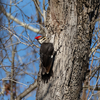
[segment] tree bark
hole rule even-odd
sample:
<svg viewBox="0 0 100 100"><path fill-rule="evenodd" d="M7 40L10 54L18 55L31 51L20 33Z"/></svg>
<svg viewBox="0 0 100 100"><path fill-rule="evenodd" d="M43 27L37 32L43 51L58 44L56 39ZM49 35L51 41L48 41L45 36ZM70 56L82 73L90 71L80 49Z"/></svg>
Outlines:
<svg viewBox="0 0 100 100"><path fill-rule="evenodd" d="M84 80L86 71L87 71L88 67L89 59L89 55L91 42L92 34L94 26L95 23L92 22L97 18L98 10L95 12L96 8L98 8L97 2L98 3L100 4L99 0L92 0L92 3L91 0L85 1L87 0L50 0L49 2L49 6L47 12L47 19L46 26L49 32L48 31L48 34L51 38L51 41L53 36L54 38L53 42L55 50L56 51L61 45L61 47L57 52L53 66L53 76L51 77L50 78L47 83L44 83L41 78L41 66L38 76L38 87L37 91L36 100L79 100L81 91L82 89L82 84Z"/></svg>

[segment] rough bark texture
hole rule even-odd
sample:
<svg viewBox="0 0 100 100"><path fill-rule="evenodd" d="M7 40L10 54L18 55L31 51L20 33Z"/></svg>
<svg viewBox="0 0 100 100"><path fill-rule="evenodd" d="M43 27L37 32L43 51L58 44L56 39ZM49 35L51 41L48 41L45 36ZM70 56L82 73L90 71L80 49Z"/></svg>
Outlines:
<svg viewBox="0 0 100 100"><path fill-rule="evenodd" d="M96 13L96 10L98 7L99 0L74 0L50 0L49 3L47 18L47 24L46 26L49 32L50 37L54 36L54 42L53 40L55 50L57 50L62 44L62 46L56 54L54 64L52 70L53 68L53 76L51 77L50 78L47 83L44 83L41 79L41 67L40 69L38 77L38 86L36 99L39 100L79 100L81 91L82 89L82 82L84 81L84 77L87 70L88 66L89 57L88 57L90 50L91 41L94 23L93 24L93 20L97 18L98 9ZM91 23L92 21L92 25Z"/></svg>

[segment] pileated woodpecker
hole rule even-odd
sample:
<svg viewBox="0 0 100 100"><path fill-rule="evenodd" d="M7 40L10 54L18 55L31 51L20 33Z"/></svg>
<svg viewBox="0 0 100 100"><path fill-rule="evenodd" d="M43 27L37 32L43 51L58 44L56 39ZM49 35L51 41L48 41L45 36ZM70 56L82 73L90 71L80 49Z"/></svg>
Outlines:
<svg viewBox="0 0 100 100"><path fill-rule="evenodd" d="M46 42L46 37L42 36L38 36L34 38L37 39L40 44L41 44L40 51L40 59L41 61L42 73L40 74L44 75L45 74L49 74L52 64L53 60L54 47L52 43L46 43L45 40Z"/></svg>

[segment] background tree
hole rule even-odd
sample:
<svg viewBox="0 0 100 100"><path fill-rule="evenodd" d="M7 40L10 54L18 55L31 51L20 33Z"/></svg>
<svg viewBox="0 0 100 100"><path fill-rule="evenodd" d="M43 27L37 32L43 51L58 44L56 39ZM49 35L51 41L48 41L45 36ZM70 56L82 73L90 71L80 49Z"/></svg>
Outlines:
<svg viewBox="0 0 100 100"><path fill-rule="evenodd" d="M99 22L97 23L95 22L99 21L99 12L100 0L75 0L77 1L69 0L49 0L48 3L44 0L42 2L38 0L23 1L11 0L7 3L6 0L1 3L3 6L0 5L1 12L5 15L4 20L4 24L1 26L4 36L2 36L2 47L1 51L3 55L0 61L1 81L1 90L0 94L3 95L5 91L9 91L11 100L15 99L20 100L26 96L26 98L30 97L29 93L32 92L37 86L37 91L36 100L64 100L69 99L67 100L86 99L93 99L99 97L99 92L94 92L94 90L99 91L99 55L100 51L99 50L100 44L99 40L100 38L99 33L100 27ZM48 43L52 41L54 45L55 51L58 50L52 67L53 75L50 76L50 73L47 77L48 80L47 83L42 80L43 76L41 76L41 63L40 68L38 78L37 77L37 66L39 66L39 47L37 43L34 38L38 34L44 35L49 37ZM7 88L8 84L11 89ZM32 11L31 9L37 9ZM91 83L93 79L94 83ZM91 86L95 84L95 87ZM23 91L18 92L22 89ZM90 43L92 39L92 44ZM81 84L84 82L84 85ZM90 68L90 72L89 69L87 69ZM94 27L95 24L95 29ZM1 32L0 34L1 37ZM82 91L83 88L83 93Z"/></svg>
<svg viewBox="0 0 100 100"><path fill-rule="evenodd" d="M1 78L0 85L1 85L0 96L1 98L3 95L4 100L7 99L6 96L6 95L9 97L8 95L10 95L10 100L14 100L14 98L24 91L30 84L34 83L35 80L37 75L37 70L38 70L35 66L37 65L39 61L38 51L39 45L38 47L36 42L36 44L33 43L34 39L34 38L36 34L31 34L31 31L28 30L24 28L21 28L21 26L17 24L12 20L8 17L5 16L6 12L8 12L14 16L18 18L19 17L21 21L22 19L29 22L30 23L34 21L32 19L34 19L32 13L29 17L26 15L24 13L20 8L21 6L21 8L25 10L23 6L23 5L26 6L28 5L28 7L30 7L29 5L34 2L30 0L31 1L26 2L23 2L20 7L19 3L21 3L22 0L20 1L14 1L10 0L10 2L3 1L1 4L1 11L5 12L3 13L5 14L1 13L4 15L3 20L3 25L0 26L2 28L1 31L3 34L3 36L0 32L0 39L2 36L2 40L3 40L0 46L2 46L2 49L0 49L0 52L2 52L3 56L0 60L0 80ZM34 20L36 23L36 19ZM32 27L28 27L32 29ZM26 5L24 4L26 3L27 5ZM27 18L27 20L24 19ZM23 23L20 21L19 21L19 22ZM25 97L28 98L28 97L29 96ZM23 24L25 25L24 22ZM20 15L21 13L21 17ZM35 27L37 27L36 25ZM34 27L33 29L34 30Z"/></svg>

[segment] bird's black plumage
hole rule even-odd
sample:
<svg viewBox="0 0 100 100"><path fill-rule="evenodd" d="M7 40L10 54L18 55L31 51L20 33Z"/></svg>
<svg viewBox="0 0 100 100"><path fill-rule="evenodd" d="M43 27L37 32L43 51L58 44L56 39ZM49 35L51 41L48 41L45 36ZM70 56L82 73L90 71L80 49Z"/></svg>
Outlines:
<svg viewBox="0 0 100 100"><path fill-rule="evenodd" d="M40 49L40 57L42 70L42 74L46 74L44 73L48 74L52 65L53 56L54 48L53 44L51 43L42 43Z"/></svg>

